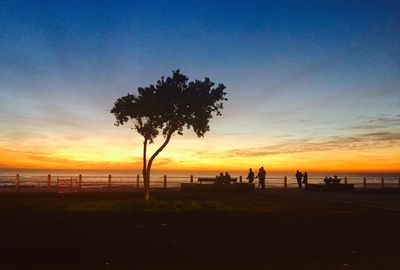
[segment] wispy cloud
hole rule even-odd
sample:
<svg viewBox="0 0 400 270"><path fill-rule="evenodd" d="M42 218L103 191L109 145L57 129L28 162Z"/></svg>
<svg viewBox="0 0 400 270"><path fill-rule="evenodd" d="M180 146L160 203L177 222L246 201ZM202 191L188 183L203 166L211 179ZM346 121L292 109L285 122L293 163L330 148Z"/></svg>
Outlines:
<svg viewBox="0 0 400 270"><path fill-rule="evenodd" d="M360 124L351 126L351 129L360 130L370 130L381 129L399 127L400 125L400 114L397 115L389 117L381 117L367 120L367 121Z"/></svg>
<svg viewBox="0 0 400 270"><path fill-rule="evenodd" d="M376 132L374 133L366 133L353 136L332 136L318 140L316 139L293 140L285 143L257 148L240 149L238 148L226 151L224 155L231 156L265 156L297 153L316 152L337 150L341 149L350 150L360 150L367 149L386 148L391 147L395 144L400 143L400 132Z"/></svg>
<svg viewBox="0 0 400 270"><path fill-rule="evenodd" d="M385 128L385 125L371 124L363 124L359 125L355 125L351 126L351 129L360 130L373 130L378 129Z"/></svg>
<svg viewBox="0 0 400 270"><path fill-rule="evenodd" d="M397 117L381 117L376 119L372 119L368 121L372 123L389 124L393 124L400 123L400 115L395 116Z"/></svg>

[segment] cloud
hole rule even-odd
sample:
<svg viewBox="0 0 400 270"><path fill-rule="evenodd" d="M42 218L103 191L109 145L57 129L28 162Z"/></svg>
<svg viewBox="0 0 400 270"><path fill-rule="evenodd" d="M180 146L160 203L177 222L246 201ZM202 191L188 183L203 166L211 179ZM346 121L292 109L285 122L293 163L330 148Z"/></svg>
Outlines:
<svg viewBox="0 0 400 270"><path fill-rule="evenodd" d="M328 151L343 149L341 150L360 150L367 149L386 148L393 147L394 144L400 144L400 132L376 132L374 133L366 133L353 136L332 136L318 140L313 139L297 140L292 140L281 144L257 148L243 149L234 149L226 151L224 154L230 157L241 156L267 156L285 154Z"/></svg>
<svg viewBox="0 0 400 270"><path fill-rule="evenodd" d="M376 129L385 128L385 125L381 125L375 124L376 125L370 124L363 124L361 125L357 125L351 126L351 129L368 130L372 130Z"/></svg>
<svg viewBox="0 0 400 270"><path fill-rule="evenodd" d="M393 124L400 123L400 115L395 116L397 117L383 117L375 119L369 120L370 123L375 123L386 124L390 124L395 123Z"/></svg>
<svg viewBox="0 0 400 270"><path fill-rule="evenodd" d="M371 133L363 134L360 136L367 138L368 138L374 141L389 141L391 142L400 140L400 132L394 133L396 132L374 132L376 133Z"/></svg>
<svg viewBox="0 0 400 270"><path fill-rule="evenodd" d="M351 129L360 130L371 130L378 129L391 128L400 126L400 114L397 115L392 117L381 117L373 119L370 119L362 124L356 125L351 126Z"/></svg>

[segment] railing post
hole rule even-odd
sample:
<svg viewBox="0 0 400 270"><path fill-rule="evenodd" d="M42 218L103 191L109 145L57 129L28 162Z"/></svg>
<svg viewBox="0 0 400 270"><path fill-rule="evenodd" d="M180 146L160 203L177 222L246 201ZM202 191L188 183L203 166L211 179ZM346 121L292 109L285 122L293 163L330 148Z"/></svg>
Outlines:
<svg viewBox="0 0 400 270"><path fill-rule="evenodd" d="M193 175L191 175L190 178L190 183L193 183ZM400 177L399 179L399 183L400 183ZM400 185L400 184L399 184L399 185Z"/></svg>
<svg viewBox="0 0 400 270"><path fill-rule="evenodd" d="M164 189L168 188L167 187L167 175L164 175Z"/></svg>
<svg viewBox="0 0 400 270"><path fill-rule="evenodd" d="M381 177L381 187L383 190L384 186L384 177Z"/></svg>
<svg viewBox="0 0 400 270"><path fill-rule="evenodd" d="M83 175L79 174L78 179L78 188L81 189L82 185L82 176Z"/></svg>
<svg viewBox="0 0 400 270"><path fill-rule="evenodd" d="M19 186L20 178L19 174L16 175L15 184L15 188L18 189L19 189Z"/></svg>
<svg viewBox="0 0 400 270"><path fill-rule="evenodd" d="M47 188L51 188L51 174L48 174L47 179Z"/></svg>
<svg viewBox="0 0 400 270"><path fill-rule="evenodd" d="M347 184L348 183L347 178L346 176L344 179L344 183Z"/></svg>
<svg viewBox="0 0 400 270"><path fill-rule="evenodd" d="M140 177L138 173L137 178L137 184L136 182L137 186L136 184L138 190L139 188L139 183Z"/></svg>
<svg viewBox="0 0 400 270"><path fill-rule="evenodd" d="M111 189L112 182L112 178L111 175L112 174L108 175L108 188Z"/></svg>
<svg viewBox="0 0 400 270"><path fill-rule="evenodd" d="M287 187L287 176L285 176L284 179L284 188L286 191Z"/></svg>
<svg viewBox="0 0 400 270"><path fill-rule="evenodd" d="M364 177L363 180L363 188L366 189L367 185L366 181L366 177Z"/></svg>
<svg viewBox="0 0 400 270"><path fill-rule="evenodd" d="M239 182L242 183L242 176L239 177Z"/></svg>
<svg viewBox="0 0 400 270"><path fill-rule="evenodd" d="M398 177L398 188L400 188L400 177Z"/></svg>

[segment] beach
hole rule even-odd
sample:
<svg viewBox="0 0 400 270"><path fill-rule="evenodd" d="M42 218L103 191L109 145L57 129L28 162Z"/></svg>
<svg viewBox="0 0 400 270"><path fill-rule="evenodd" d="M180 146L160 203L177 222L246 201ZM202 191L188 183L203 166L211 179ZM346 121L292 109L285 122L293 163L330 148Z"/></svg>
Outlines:
<svg viewBox="0 0 400 270"><path fill-rule="evenodd" d="M104 192L67 194L45 193L0 193L0 229L3 233L0 251L0 265L4 269L18 268L23 269L85 269L89 268L104 269L228 269L398 269L400 265L399 253L400 199L397 192L392 192L320 193L299 192L291 189L285 192L271 189L264 192L231 192L212 191L204 192L158 191L152 193L152 200L147 203L143 202L143 194L139 192Z"/></svg>

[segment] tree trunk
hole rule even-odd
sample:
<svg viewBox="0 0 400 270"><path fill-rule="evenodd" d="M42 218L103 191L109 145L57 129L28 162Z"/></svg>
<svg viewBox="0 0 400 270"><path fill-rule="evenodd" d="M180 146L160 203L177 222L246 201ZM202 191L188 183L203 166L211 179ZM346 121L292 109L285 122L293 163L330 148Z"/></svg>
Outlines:
<svg viewBox="0 0 400 270"><path fill-rule="evenodd" d="M143 173L142 171L144 182L145 200L146 201L148 201L150 198L150 191L149 180L150 182L149 176L147 173L147 139L145 139L143 145L144 145L143 150Z"/></svg>
<svg viewBox="0 0 400 270"><path fill-rule="evenodd" d="M151 157L146 165L146 152L147 142L145 139L144 148L144 152L143 157L144 155L143 162L143 173L145 184L145 201L148 201L150 197L150 183L151 167L153 162L156 157L166 146L169 142L173 133L174 132L170 132L167 136L166 140L164 142Z"/></svg>

